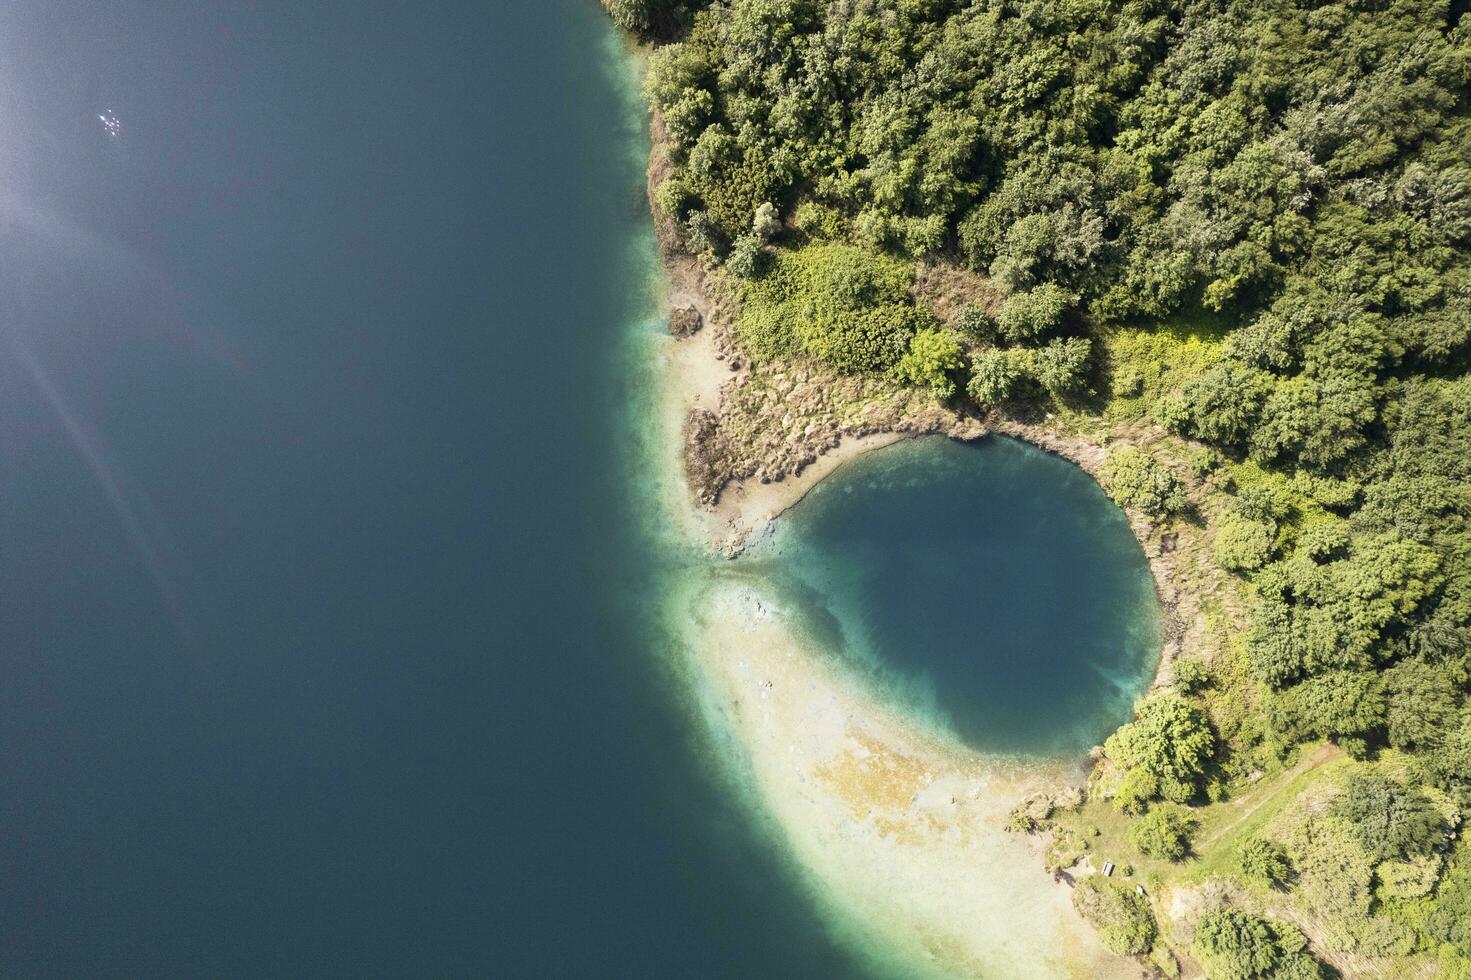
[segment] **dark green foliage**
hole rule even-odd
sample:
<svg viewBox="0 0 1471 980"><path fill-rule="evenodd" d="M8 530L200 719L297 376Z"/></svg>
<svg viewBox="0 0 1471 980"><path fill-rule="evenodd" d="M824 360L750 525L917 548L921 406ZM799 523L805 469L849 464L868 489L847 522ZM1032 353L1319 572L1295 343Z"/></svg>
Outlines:
<svg viewBox="0 0 1471 980"><path fill-rule="evenodd" d="M1243 843L1238 853L1238 861L1241 872L1248 878L1266 885L1279 885L1286 881L1292 871L1285 852L1281 846L1271 841L1254 837Z"/></svg>
<svg viewBox="0 0 1471 980"><path fill-rule="evenodd" d="M1143 954L1151 949L1157 934L1156 922L1147 900L1130 887L1099 875L1090 875L1081 879L1073 890L1072 899L1075 909L1097 930L1105 946L1114 952L1123 955Z"/></svg>
<svg viewBox="0 0 1471 980"><path fill-rule="evenodd" d="M674 36L688 21L691 8L696 5L680 0L602 0L602 4L612 18L620 27L643 38L668 38Z"/></svg>
<svg viewBox="0 0 1471 980"><path fill-rule="evenodd" d="M1261 977L1305 979L1322 977L1322 966L1306 952L1306 939L1292 926L1259 918L1234 908L1227 907L1207 911L1200 917L1195 930L1195 944L1210 977L1220 980L1248 980Z"/></svg>
<svg viewBox="0 0 1471 980"><path fill-rule="evenodd" d="M1376 771L1354 772L1341 795L1333 801L1332 813L1350 824L1360 845L1377 860L1400 859L1424 854L1443 839L1446 831L1444 818L1425 795Z"/></svg>
<svg viewBox="0 0 1471 980"><path fill-rule="evenodd" d="M1133 823L1129 830L1130 841L1142 854L1171 861L1181 860L1189 851L1191 834L1195 823L1188 810L1179 806L1165 804L1156 806Z"/></svg>
<svg viewBox="0 0 1471 980"><path fill-rule="evenodd" d="M1184 493L1178 481L1169 470L1141 450L1126 446L1110 453L1104 463L1099 475L1104 488L1114 500L1122 506L1136 508L1150 515L1163 515L1183 510L1187 504Z"/></svg>

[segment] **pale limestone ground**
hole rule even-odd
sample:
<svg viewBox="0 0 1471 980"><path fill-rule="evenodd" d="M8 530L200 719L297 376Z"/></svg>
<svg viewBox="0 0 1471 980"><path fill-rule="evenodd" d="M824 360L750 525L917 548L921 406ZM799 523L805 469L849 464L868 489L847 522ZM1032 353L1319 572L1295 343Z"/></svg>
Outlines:
<svg viewBox="0 0 1471 980"><path fill-rule="evenodd" d="M937 975L973 977L1138 977L1139 966L1109 954L1071 908L1069 890L1044 874L1034 841L1003 830L1010 809L1030 794L1061 788L1070 777L1063 769L979 755L933 731L922 730L870 688L868 681L802 641L787 613L749 583L714 582L687 592L691 658L711 724L746 773L757 804L770 816L803 878L838 922L872 940L864 946L904 953L911 962L930 963Z"/></svg>

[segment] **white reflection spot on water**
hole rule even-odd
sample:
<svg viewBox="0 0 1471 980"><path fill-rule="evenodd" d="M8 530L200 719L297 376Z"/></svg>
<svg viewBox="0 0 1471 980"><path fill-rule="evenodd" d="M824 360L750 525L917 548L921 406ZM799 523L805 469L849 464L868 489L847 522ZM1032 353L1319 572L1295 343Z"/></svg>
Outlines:
<svg viewBox="0 0 1471 980"><path fill-rule="evenodd" d="M122 123L110 108L106 111L98 114L97 118L110 138L115 139L120 139L122 132Z"/></svg>

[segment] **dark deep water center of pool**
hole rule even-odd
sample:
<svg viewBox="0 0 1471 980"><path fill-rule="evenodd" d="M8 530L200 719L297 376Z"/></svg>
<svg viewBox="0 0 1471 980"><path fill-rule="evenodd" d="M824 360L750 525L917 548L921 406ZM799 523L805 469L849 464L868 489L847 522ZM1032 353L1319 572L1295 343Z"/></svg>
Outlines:
<svg viewBox="0 0 1471 980"><path fill-rule="evenodd" d="M1159 613L1148 563L1124 516L1085 472L1068 461L1016 440L995 436L970 445L934 437L912 440L862 458L821 484L780 520L772 537L751 552L753 560L779 577L836 647L920 711L938 718L974 748L1047 757L1084 751L1128 718L1131 703L1146 688L1158 661Z"/></svg>

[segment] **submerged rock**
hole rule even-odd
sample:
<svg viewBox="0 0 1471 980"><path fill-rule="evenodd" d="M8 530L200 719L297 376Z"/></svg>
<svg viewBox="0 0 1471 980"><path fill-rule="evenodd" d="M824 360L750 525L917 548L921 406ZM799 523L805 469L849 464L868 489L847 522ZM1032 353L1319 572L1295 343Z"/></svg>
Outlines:
<svg viewBox="0 0 1471 980"><path fill-rule="evenodd" d="M691 306L683 308L676 308L670 313L669 330L673 336L682 338L691 336L699 331L703 325L703 317L697 308Z"/></svg>

